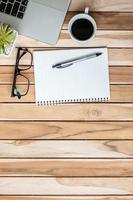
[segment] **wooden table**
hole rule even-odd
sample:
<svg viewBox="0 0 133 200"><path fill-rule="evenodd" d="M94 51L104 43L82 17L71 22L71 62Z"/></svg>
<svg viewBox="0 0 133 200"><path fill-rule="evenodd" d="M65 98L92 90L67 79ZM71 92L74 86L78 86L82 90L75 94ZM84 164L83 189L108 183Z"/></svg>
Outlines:
<svg viewBox="0 0 133 200"><path fill-rule="evenodd" d="M133 200L133 0L90 0L86 1L90 7L92 16L95 17L98 27L98 31L96 37L91 43L84 45L73 44L69 36L67 30L67 25L70 18L78 11L83 10L84 6L83 0L73 0L61 33L60 39L57 45L53 47L20 35L17 41L17 46L27 47L32 51L35 49L45 49L65 47L85 47L108 46L109 52L110 77L111 93L111 101L107 103L95 103L41 107L35 106L33 68L26 73L31 82L29 94L20 100L10 97L16 51L10 58L0 57L0 149L0 200ZM29 57L24 60L23 65L27 64ZM20 79L20 84L25 85Z"/></svg>

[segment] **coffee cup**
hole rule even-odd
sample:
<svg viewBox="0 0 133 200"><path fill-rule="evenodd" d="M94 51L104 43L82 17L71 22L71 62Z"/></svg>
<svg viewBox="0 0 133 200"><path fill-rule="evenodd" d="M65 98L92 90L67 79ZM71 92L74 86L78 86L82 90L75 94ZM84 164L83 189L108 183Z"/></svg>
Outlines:
<svg viewBox="0 0 133 200"><path fill-rule="evenodd" d="M89 14L89 8L87 8L89 7L85 8L85 12L80 14L75 15L70 21L68 25L68 31L72 39L78 42L84 43L89 41L93 39L94 38L96 34L97 26L95 21Z"/></svg>

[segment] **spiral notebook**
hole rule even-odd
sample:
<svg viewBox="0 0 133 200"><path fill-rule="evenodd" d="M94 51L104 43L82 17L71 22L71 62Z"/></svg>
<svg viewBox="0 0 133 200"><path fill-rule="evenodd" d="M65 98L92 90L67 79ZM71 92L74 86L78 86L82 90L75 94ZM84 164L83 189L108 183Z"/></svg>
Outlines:
<svg viewBox="0 0 133 200"><path fill-rule="evenodd" d="M92 102L99 102L106 101L110 99L109 77L108 56L108 52L107 48L88 48L84 49L59 50L41 51L34 51L34 65L35 85L35 89L36 103L39 105L46 105L63 104L69 103ZM102 52L102 55L94 58L75 63L72 66L60 69L56 68L52 68L53 65L60 62L78 57L89 54L95 53L97 52Z"/></svg>

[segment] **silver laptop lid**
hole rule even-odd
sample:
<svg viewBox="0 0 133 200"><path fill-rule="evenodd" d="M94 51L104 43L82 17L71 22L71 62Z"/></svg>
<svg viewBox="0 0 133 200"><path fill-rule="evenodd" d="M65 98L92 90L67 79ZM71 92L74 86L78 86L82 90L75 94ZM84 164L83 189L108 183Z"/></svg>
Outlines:
<svg viewBox="0 0 133 200"><path fill-rule="evenodd" d="M19 33L23 35L29 36L35 39L37 39L43 42L45 42L49 44L56 44L63 24L64 19L68 9L69 3L70 5L70 0L30 0L29 3L29 5L27 9L24 17L20 25L19 29Z"/></svg>

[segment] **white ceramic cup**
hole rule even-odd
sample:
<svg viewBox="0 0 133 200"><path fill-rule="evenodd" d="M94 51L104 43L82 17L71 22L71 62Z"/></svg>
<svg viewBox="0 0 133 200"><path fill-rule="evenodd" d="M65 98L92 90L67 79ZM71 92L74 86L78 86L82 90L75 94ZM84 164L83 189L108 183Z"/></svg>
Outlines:
<svg viewBox="0 0 133 200"><path fill-rule="evenodd" d="M95 21L89 14L89 9L87 6L85 9L85 12L80 14L75 15L70 21L68 25L68 30L69 34L73 40L77 41L75 42L85 43L91 40L95 37L97 29L97 26ZM92 34L88 39L84 40L80 40L73 35L72 31L72 27L74 23L75 22L79 19L87 19L90 23L91 21L92 27L93 25L93 30L94 30Z"/></svg>

